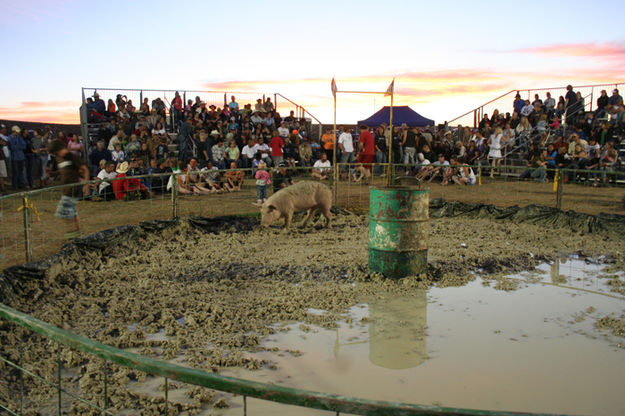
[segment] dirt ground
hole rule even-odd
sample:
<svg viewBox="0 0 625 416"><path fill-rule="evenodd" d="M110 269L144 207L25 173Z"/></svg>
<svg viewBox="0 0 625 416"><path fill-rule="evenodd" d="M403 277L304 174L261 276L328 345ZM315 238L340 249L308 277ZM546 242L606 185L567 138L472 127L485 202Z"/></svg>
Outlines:
<svg viewBox="0 0 625 416"><path fill-rule="evenodd" d="M595 258L601 255L616 272L625 270L623 247L625 236L610 232L583 234L575 230L489 219L445 218L429 221L428 273L396 281L369 273L367 267L368 221L366 215L336 215L329 231L318 226L286 232L280 228L260 229L257 218L247 217L216 223L198 223L181 220L177 226L154 229L137 227L104 246L76 245L66 248L66 255L50 266L43 279L26 282L6 299L8 305L45 321L107 344L167 360L175 359L183 365L214 372L226 367L272 368L276 363L245 358L243 351L261 351L260 341L275 332L275 325L296 321L333 329L349 308L380 293L406 295L435 285L439 287L458 286L476 278L474 272L479 269L498 289L513 290L515 285L503 276L514 271L531 270L539 263L561 254L574 253ZM83 396L96 401L102 398L103 362L63 347L61 354L64 365L64 384L80 390ZM164 407L163 400L129 391L126 387L133 381L146 379L144 374L110 365L108 369L109 391L112 406L117 409L145 409L144 414L162 414ZM26 335L25 362L46 378L55 379L56 349L36 336ZM189 391L188 399L170 404L170 414L192 414L229 403L217 393L200 388ZM54 398L53 389L30 380L28 414L34 414ZM0 396L16 398L19 373L0 366ZM14 329L3 322L0 332L3 355L18 360L18 344ZM74 400L66 409L71 414L91 414L87 407ZM622 333L622 320L612 318L599 324ZM309 308L328 311L321 315L308 313Z"/></svg>
<svg viewBox="0 0 625 416"><path fill-rule="evenodd" d="M493 204L501 207L517 205L522 206L534 204L556 207L556 196L552 185L501 178L491 179L485 177L481 186L442 186L436 183L423 184L423 188L430 189L430 199L441 197L449 201ZM78 208L84 235L110 228L148 220L173 218L173 206L170 195L156 195L151 199L142 201L80 202ZM55 252L66 242L63 238L64 224L54 217L60 195L58 191L37 193L30 198L37 211L32 220L31 247L33 260L43 259ZM241 192L219 195L197 196L181 196L178 201L177 213L181 218L193 215L208 216L258 214L258 209L251 204L255 201L255 187L250 180ZM597 188L585 185L565 184L563 190L562 209L592 214L605 213L625 215L623 200L625 196L625 187L613 187ZM22 204L20 197L0 198L0 270L15 264L26 262L23 212L18 210ZM369 195L369 184L340 181L336 205L358 213L368 213ZM370 185L384 185L383 179L376 177Z"/></svg>

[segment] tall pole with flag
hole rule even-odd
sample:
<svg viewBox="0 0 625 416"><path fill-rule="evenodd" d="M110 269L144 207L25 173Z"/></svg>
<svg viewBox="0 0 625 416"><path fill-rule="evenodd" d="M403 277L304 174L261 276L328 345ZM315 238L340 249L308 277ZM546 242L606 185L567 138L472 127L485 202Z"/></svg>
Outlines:
<svg viewBox="0 0 625 416"><path fill-rule="evenodd" d="M331 88L334 100L334 112L333 133L334 137L333 144L333 158L332 162L333 172L333 182L332 186L333 194L333 203L336 204L338 176L338 170L336 164L336 128L336 120L337 98L337 87L334 76L331 82Z"/></svg>
<svg viewBox="0 0 625 416"><path fill-rule="evenodd" d="M388 151L389 152L388 157L388 162L389 162L387 175L386 176L386 186L392 186L392 180L391 176L392 170L392 162L391 158L392 154L393 125L393 106L394 84L394 78L385 93L385 97L386 96L390 95L391 99L390 108L390 113L389 126L390 132L387 145Z"/></svg>

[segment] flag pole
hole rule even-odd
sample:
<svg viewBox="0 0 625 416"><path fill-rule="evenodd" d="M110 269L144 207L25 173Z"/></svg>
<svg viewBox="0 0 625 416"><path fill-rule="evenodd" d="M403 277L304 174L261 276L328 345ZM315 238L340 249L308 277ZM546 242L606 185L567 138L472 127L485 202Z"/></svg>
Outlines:
<svg viewBox="0 0 625 416"><path fill-rule="evenodd" d="M336 92L334 91L334 114L333 133L334 137L333 144L333 159L332 163L333 171L333 177L334 177L332 186L333 194L333 204L336 204L337 192L338 176L338 172L336 164L336 148L337 150L336 143L337 142L336 135L336 113L337 103Z"/></svg>
<svg viewBox="0 0 625 416"><path fill-rule="evenodd" d="M390 133L387 146L389 154L388 156L389 166L388 172L386 180L386 186L392 186L392 180L391 176L392 170L392 158L391 160L392 152L393 128L393 97L394 93L391 89L391 93L390 116L389 125Z"/></svg>

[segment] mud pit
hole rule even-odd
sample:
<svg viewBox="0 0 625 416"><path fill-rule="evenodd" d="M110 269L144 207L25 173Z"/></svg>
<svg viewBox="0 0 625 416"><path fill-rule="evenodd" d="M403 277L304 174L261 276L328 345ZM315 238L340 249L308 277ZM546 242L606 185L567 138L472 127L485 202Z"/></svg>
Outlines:
<svg viewBox="0 0 625 416"><path fill-rule="evenodd" d="M285 233L278 228L258 229L258 219L246 218L215 220L193 219L128 227L68 246L46 269L44 279L31 279L6 291L7 305L43 320L107 344L208 371L222 372L229 368L280 370L270 353L296 357L302 352L282 346L267 347L262 341L274 336L288 323L298 322L301 330L312 327L333 330L349 319L348 311L356 305L384 297L410 297L432 287L443 288L464 285L477 279L476 270L488 285L499 290L515 290L518 284L505 275L532 269L542 262L554 260L558 253L575 253L611 263L611 280L616 292L622 289L624 235L615 232L581 233L567 228L475 218L441 218L430 221L427 274L394 281L367 272L367 220L364 216L336 215L330 230L312 228ZM132 387L147 379L143 374L111 365L108 370L110 403L116 410L145 408L145 414L163 413L163 398ZM64 348L61 354L66 371L64 383L81 388L81 395L101 402L103 361ZM233 403L221 393L195 388L171 395L170 414L208 414ZM35 336L27 338L25 361L47 379L55 379L56 348ZM49 405L55 392L31 380L27 406L31 412ZM3 355L17 360L17 338L13 327L3 324L1 335ZM17 373L3 366L1 376L9 383L1 385L0 396L16 398ZM610 328L622 335L622 316L608 316L597 321L597 327ZM90 414L86 406L67 400L66 411L75 414Z"/></svg>

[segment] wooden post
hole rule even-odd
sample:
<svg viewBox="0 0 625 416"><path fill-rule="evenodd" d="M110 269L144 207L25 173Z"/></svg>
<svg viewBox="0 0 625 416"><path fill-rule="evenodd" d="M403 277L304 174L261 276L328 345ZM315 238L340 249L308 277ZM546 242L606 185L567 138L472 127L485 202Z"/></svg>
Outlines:
<svg viewBox="0 0 625 416"><path fill-rule="evenodd" d="M563 174L562 170L559 170L557 174L558 176L557 182L556 197L556 209L561 210L562 201L563 183Z"/></svg>
<svg viewBox="0 0 625 416"><path fill-rule="evenodd" d="M23 218L24 232L25 252L26 262L29 263L32 261L32 256L31 233L31 217L28 198L27 194L22 194L22 204Z"/></svg>

